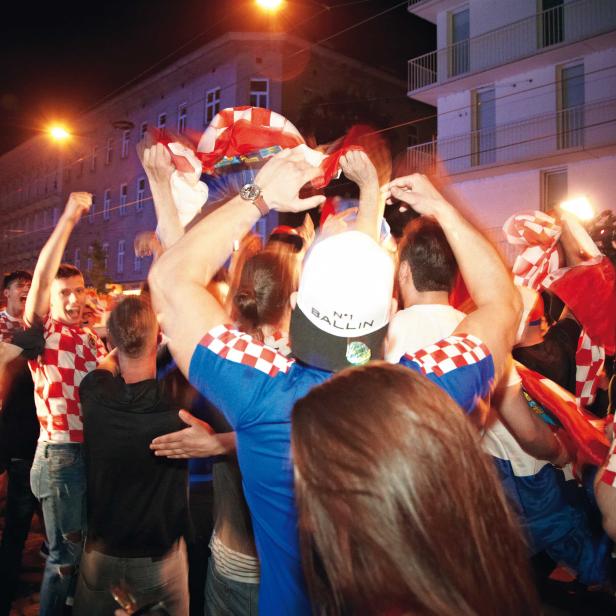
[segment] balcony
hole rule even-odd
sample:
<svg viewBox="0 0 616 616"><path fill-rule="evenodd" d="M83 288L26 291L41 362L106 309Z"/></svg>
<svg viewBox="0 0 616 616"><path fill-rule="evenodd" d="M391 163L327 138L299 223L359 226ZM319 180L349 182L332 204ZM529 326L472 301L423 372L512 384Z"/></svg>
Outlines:
<svg viewBox="0 0 616 616"><path fill-rule="evenodd" d="M592 149L616 146L616 99L608 99L530 118L520 122L500 125L494 129L476 131L444 139L440 139L408 148L406 162L408 172L418 171L427 173L444 172L453 175L477 170L484 171L488 168L546 158L566 153L584 152ZM436 162L444 167L437 170Z"/></svg>
<svg viewBox="0 0 616 616"><path fill-rule="evenodd" d="M616 30L616 0L577 0L553 8L506 26L414 58L408 62L408 95L424 100L420 93L435 85L439 85L516 61L532 57L539 53L561 48L569 44ZM425 102L434 102L426 97Z"/></svg>

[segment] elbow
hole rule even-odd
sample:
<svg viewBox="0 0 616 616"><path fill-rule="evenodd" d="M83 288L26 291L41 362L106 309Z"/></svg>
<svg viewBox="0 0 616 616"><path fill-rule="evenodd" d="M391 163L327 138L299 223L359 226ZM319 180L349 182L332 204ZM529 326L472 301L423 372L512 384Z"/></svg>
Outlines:
<svg viewBox="0 0 616 616"><path fill-rule="evenodd" d="M602 524L605 531L608 535L612 541L616 541L616 512L610 511L603 515Z"/></svg>

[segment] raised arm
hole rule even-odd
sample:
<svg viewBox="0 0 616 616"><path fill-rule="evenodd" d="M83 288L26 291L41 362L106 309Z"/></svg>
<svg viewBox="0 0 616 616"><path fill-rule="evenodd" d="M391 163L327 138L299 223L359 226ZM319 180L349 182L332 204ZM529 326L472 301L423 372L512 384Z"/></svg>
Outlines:
<svg viewBox="0 0 616 616"><path fill-rule="evenodd" d="M160 143L147 147L145 141L141 141L137 147L137 152L148 179L152 194L153 202L158 223L158 233L163 249L167 249L184 235L184 229L181 223L171 189L171 177L175 169L169 151Z"/></svg>
<svg viewBox="0 0 616 616"><path fill-rule="evenodd" d="M354 182L359 186L360 192L358 213L354 229L364 232L378 242L380 238L380 233L385 204L385 199L381 196L377 170L365 152L357 150L352 150L340 157L340 166L346 177Z"/></svg>
<svg viewBox="0 0 616 616"><path fill-rule="evenodd" d="M69 238L75 226L83 214L89 210L92 202L92 194L85 192L70 193L65 209L53 231L40 253L34 272L30 291L27 298L24 315L24 319L28 324L32 324L43 319L49 311L50 303L50 289L59 267Z"/></svg>
<svg viewBox="0 0 616 616"><path fill-rule="evenodd" d="M462 321L455 332L475 335L486 344L493 357L496 381L500 379L510 354L521 313L521 300L513 285L510 273L491 243L450 204L442 196L423 174L414 174L394 180L382 188L385 198L392 196L412 206L418 213L433 217L441 225L454 254L470 295L478 308Z"/></svg>
<svg viewBox="0 0 616 616"><path fill-rule="evenodd" d="M207 285L232 252L234 240L242 238L256 223L261 215L256 206L238 196L233 198L222 207L205 217L159 258L150 270L149 281L154 307L157 312L162 329L169 338L171 351L180 369L186 376L194 349L204 334L216 325L224 323L227 317L223 309L206 289ZM283 211L302 211L319 205L325 199L321 195L303 199L299 199L299 191L306 183L318 175L321 171L305 162L302 154L293 150L285 150L268 161L255 177L255 184L260 187L266 204L272 209Z"/></svg>

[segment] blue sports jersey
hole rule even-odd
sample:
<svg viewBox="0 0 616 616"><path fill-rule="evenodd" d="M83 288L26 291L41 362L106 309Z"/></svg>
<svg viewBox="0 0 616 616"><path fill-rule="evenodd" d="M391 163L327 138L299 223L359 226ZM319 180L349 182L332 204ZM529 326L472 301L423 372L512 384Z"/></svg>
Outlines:
<svg viewBox="0 0 616 616"><path fill-rule="evenodd" d="M263 614L311 615L311 609L302 573L290 451L291 429L291 413L295 402L332 375L328 372L309 367L286 357L229 326L221 325L212 329L197 346L190 364L189 379L193 386L223 412L237 433L238 458L242 474L244 493L251 512L256 543L261 565L261 580L259 611ZM453 336L403 360L406 366L422 373L442 387L470 413L475 400L488 392L494 373L492 358L480 341L469 336Z"/></svg>

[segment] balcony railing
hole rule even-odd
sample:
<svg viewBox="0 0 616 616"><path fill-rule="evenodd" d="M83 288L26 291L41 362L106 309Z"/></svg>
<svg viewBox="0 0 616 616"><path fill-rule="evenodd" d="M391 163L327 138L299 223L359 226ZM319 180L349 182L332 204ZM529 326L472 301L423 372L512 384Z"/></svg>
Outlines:
<svg viewBox="0 0 616 616"><path fill-rule="evenodd" d="M499 125L495 128L480 130L407 148L407 171L433 172L437 160L444 165L449 174L461 173L490 165L513 163L552 155L561 151L586 149L616 145L616 99L608 99L533 117L520 122Z"/></svg>
<svg viewBox="0 0 616 616"><path fill-rule="evenodd" d="M413 92L437 83L442 83L465 74L482 71L533 55L538 51L557 45L581 40L616 29L616 0L577 0L547 10L509 25L414 58L408 62L408 91Z"/></svg>

